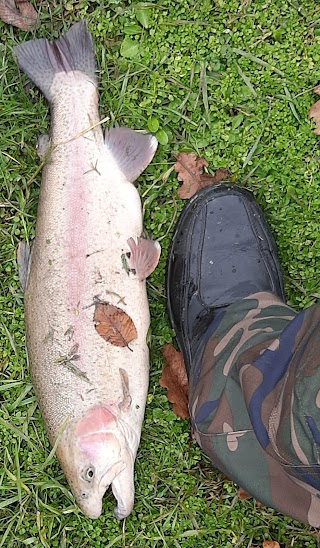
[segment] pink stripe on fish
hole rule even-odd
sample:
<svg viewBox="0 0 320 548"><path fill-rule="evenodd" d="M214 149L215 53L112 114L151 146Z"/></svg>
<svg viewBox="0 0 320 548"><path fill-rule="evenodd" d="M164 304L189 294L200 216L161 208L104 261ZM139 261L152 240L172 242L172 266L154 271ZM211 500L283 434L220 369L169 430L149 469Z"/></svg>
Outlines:
<svg viewBox="0 0 320 548"><path fill-rule="evenodd" d="M84 300L86 281L87 226L88 225L87 212L87 188L88 182L83 172L83 162L74 161L69 173L68 190L66 197L67 229L69 236L69 240L67 248L66 266L67 286L67 306L70 312L70 324L73 330L73 338L72 342L79 345L77 352L80 357L76 364L78 368L84 371L85 367L81 358L83 347L85 343L84 320ZM73 150L72 155L73 158L83 158L84 154L84 142L83 137L79 137L75 142L71 144ZM79 128L74 128L74 134L79 133Z"/></svg>

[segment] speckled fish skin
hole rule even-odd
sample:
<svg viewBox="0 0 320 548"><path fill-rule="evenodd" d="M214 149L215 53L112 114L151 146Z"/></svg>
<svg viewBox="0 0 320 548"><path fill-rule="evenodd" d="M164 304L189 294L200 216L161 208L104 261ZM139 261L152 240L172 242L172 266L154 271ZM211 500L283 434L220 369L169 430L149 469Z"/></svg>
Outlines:
<svg viewBox="0 0 320 548"><path fill-rule="evenodd" d="M143 231L140 197L132 182L151 161L157 146L156 138L124 128L112 129L104 139L99 119L93 44L84 21L73 26L59 41L37 40L18 46L15 51L20 66L47 96L51 106L51 143L43 173L36 228L25 291L25 311L27 344L32 380L52 445L60 437L56 452L77 502L87 517L98 518L102 510L102 498L110 483L118 504L114 514L120 519L130 515L134 502L134 462L139 443L148 386L149 355L146 339L150 319L145 282L124 267L129 247L127 242L132 236L136 241ZM97 333L94 321L95 304L99 301L108 302L122 309L132 318L139 336L124 348L109 344Z"/></svg>

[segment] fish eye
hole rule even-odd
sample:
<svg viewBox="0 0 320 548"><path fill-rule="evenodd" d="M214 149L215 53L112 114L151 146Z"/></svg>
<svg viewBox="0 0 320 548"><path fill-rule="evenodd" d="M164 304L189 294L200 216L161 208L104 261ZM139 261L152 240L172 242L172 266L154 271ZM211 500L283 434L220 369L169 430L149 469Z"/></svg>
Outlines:
<svg viewBox="0 0 320 548"><path fill-rule="evenodd" d="M83 479L86 481L91 482L95 476L95 471L93 467L87 467L89 468L85 469L82 475Z"/></svg>

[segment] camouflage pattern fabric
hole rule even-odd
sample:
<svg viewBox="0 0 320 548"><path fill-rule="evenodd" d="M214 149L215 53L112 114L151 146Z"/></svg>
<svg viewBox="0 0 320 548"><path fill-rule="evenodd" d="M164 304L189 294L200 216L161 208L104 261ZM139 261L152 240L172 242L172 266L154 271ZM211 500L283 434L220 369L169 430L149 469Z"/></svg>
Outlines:
<svg viewBox="0 0 320 548"><path fill-rule="evenodd" d="M230 305L225 312L218 313L196 352L194 366L190 372L190 413L196 439L214 465L258 500L296 519L316 527L320 525L320 305L315 305L298 314L271 293L262 292L256 294Z"/></svg>

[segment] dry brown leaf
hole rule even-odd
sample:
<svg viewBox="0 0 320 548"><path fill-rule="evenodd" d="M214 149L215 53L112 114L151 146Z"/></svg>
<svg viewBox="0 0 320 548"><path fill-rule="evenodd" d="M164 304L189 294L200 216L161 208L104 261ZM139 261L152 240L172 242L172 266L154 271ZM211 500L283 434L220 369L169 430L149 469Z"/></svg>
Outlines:
<svg viewBox="0 0 320 548"><path fill-rule="evenodd" d="M203 172L203 168L208 166L208 162L203 158L200 157L193 153L185 153L183 152L178 154L177 161L174 166L174 168L178 175L178 180L184 182L178 191L179 198L186 199L192 197L197 191L207 186L218 183L228 178L230 172L228 168L224 169L218 169L214 176Z"/></svg>
<svg viewBox="0 0 320 548"><path fill-rule="evenodd" d="M128 344L138 336L136 328L132 319L126 312L119 308L108 303L97 303L95 306L94 320L96 329L99 335L108 342L116 346L123 347L128 347Z"/></svg>
<svg viewBox="0 0 320 548"><path fill-rule="evenodd" d="M196 154L183 152L178 154L177 161L174 166L174 168L178 175L178 180L183 182L183 185L179 188L178 193L181 198L189 198L195 194L201 187L201 176L203 173L203 167L208 167L208 162L204 158L198 157Z"/></svg>
<svg viewBox="0 0 320 548"><path fill-rule="evenodd" d="M263 548L280 548L280 544L279 543L275 541L270 541L268 540L263 542Z"/></svg>
<svg viewBox="0 0 320 548"><path fill-rule="evenodd" d="M39 26L39 20L37 12L30 2L23 0L0 0L0 19L7 23L15 26L25 31L31 30Z"/></svg>
<svg viewBox="0 0 320 548"><path fill-rule="evenodd" d="M189 418L188 401L188 379L182 353L176 350L172 344L166 344L163 351L165 363L160 380L160 386L167 388L167 397L170 402L173 403L173 410L175 414L181 418Z"/></svg>
<svg viewBox="0 0 320 548"><path fill-rule="evenodd" d="M319 100L311 106L309 113L309 119L314 118L314 119L316 123L316 127L313 131L318 135L320 135L320 100ZM320 86L316 86L318 87L314 88L314 92L320 95Z"/></svg>
<svg viewBox="0 0 320 548"><path fill-rule="evenodd" d="M252 495L247 492L242 488L240 487L238 491L238 495L241 500L245 500L253 498L252 497Z"/></svg>

